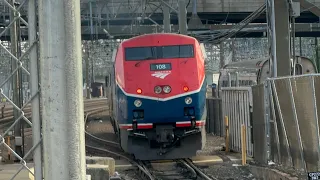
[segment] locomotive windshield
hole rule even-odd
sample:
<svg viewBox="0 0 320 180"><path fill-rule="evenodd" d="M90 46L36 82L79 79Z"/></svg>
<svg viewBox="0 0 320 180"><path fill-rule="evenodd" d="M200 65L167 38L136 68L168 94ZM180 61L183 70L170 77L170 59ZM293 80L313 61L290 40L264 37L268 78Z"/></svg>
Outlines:
<svg viewBox="0 0 320 180"><path fill-rule="evenodd" d="M193 45L176 45L174 46L167 46L147 47L139 47L125 48L125 57L127 61L145 60L154 59L158 59L179 58L193 58L194 56L194 50Z"/></svg>

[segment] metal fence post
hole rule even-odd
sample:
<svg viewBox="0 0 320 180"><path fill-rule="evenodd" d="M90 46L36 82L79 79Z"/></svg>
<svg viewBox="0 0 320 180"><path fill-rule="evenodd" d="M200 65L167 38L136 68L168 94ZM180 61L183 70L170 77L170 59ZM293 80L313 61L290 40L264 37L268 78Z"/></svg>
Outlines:
<svg viewBox="0 0 320 180"><path fill-rule="evenodd" d="M315 84L315 81L314 76L310 76L310 82L312 91L312 95L314 100L314 119L316 123L315 123L317 127L319 127L319 126L318 117L319 119L317 110L318 109L317 104L318 106L316 98ZM317 139L318 143L317 141L318 147L318 158L320 158L320 133L319 128L316 129L318 130L317 133ZM318 159L318 172L320 169L320 162Z"/></svg>
<svg viewBox="0 0 320 180"><path fill-rule="evenodd" d="M74 180L85 179L85 158L83 108L82 83L82 65L80 17L80 0L47 0L45 1L39 1L39 16L40 56L41 100L43 107L43 124L44 172L44 179L49 180Z"/></svg>
<svg viewBox="0 0 320 180"><path fill-rule="evenodd" d="M30 51L29 60L30 58L30 71L32 72L30 75L30 86L31 97L33 97L32 104L31 102L32 108L32 119L33 127L32 125L33 144L35 145L41 141L41 131L40 108L40 104L39 89L38 68L38 64L37 43ZM32 46L37 40L37 32L36 9L36 0L29 0L28 9L28 21L29 25L28 32L29 45ZM42 167L42 147L40 144L34 151L33 157L35 166L34 167L34 175L36 180L43 180Z"/></svg>
<svg viewBox="0 0 320 180"><path fill-rule="evenodd" d="M16 0L11 0L10 3L12 7L10 14L10 21L14 21L10 29L10 35L11 53L16 57L18 57L18 43L17 28L17 24L18 26L17 20L14 20L17 16L15 1ZM18 69L13 76L12 81L12 83L13 101L17 107L21 108L19 89L20 88L18 83L22 80L18 77L20 77L21 71ZM20 121L18 122L17 122L15 127L14 130L15 142L14 140L15 145L15 149L16 153L20 156L23 156L23 152L22 145L23 145L21 127L22 122ZM11 59L11 69L12 73L13 73L15 69L19 66L17 61L15 61L12 56ZM16 119L20 116L19 111L15 108L13 108L14 118L15 119ZM16 159L17 161L20 159Z"/></svg>
<svg viewBox="0 0 320 180"><path fill-rule="evenodd" d="M290 99L293 112L293 115L296 127L296 130L298 138L299 145L300 157L303 164L302 165L305 171L306 169L307 171L306 162L304 156L304 152L301 135L300 130L298 119L296 105L295 106L295 101L293 93L293 89L291 81L291 77L290 79L285 79L288 81L289 87ZM292 79L295 81L295 78Z"/></svg>
<svg viewBox="0 0 320 180"><path fill-rule="evenodd" d="M264 87L264 93L265 115L265 125L266 139L266 143L267 151L266 149L267 155L267 161L271 160L270 159L270 104L269 93L271 93L267 90L269 90L269 81L265 81L264 84L263 89Z"/></svg>
<svg viewBox="0 0 320 180"><path fill-rule="evenodd" d="M278 162L281 162L281 158L280 143L278 127L278 123L277 125L278 120L276 116L276 112L274 98L274 93L272 89L272 84L273 80L269 80L267 81L269 85L268 86L269 95L270 103L270 129L271 129L271 122L273 123L274 133L275 134L271 134L271 130L270 131L269 129L270 135L270 140L272 135L273 137L274 135L276 142L277 150ZM270 141L270 155L274 153L276 152L272 152L271 148L274 144L273 145ZM272 116L272 120L271 118ZM270 158L271 160L271 157Z"/></svg>

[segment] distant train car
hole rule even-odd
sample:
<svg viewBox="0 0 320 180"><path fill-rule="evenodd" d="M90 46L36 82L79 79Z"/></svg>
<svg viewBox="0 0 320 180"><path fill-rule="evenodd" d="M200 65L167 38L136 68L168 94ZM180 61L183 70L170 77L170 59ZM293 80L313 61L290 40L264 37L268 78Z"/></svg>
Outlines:
<svg viewBox="0 0 320 180"><path fill-rule="evenodd" d="M172 159L189 158L196 155L196 151L202 149L205 144L206 97L206 87L204 61L204 54L197 40L191 37L177 34L159 33L138 36L122 42L113 56L114 60L114 71L111 75L111 90L109 96L109 105L112 116L114 128L120 139L120 143L123 150L128 153L134 155L136 159L145 160Z"/></svg>
<svg viewBox="0 0 320 180"><path fill-rule="evenodd" d="M271 75L269 69L269 58L265 57L267 58L262 58L253 60L237 62L230 63L224 66L220 71L219 85L219 89L222 87L248 86L250 86L264 82ZM316 73L317 69L312 60L305 57L301 57L297 56L298 63L296 67L297 74L303 74Z"/></svg>

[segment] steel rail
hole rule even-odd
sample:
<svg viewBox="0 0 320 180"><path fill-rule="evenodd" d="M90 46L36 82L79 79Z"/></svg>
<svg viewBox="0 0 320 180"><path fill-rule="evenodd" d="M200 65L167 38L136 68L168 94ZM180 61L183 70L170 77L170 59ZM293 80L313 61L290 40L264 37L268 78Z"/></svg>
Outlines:
<svg viewBox="0 0 320 180"><path fill-rule="evenodd" d="M131 158L130 158L126 156L113 151L108 150L103 148L91 146L86 144L86 147L92 149L104 152L115 155L116 156L120 157L127 160L128 161L133 165L134 165L142 172L147 176L149 180L155 180L155 179L147 169L144 165L139 162L137 162ZM120 144L111 141L105 140L104 140L93 135L89 133L85 130L85 134L91 137L92 138L102 142L110 144L110 143L116 145L114 144L118 145ZM95 110L85 114L85 123L87 122L88 118L88 117L92 115L100 112L106 110L104 109L99 109L99 108Z"/></svg>
<svg viewBox="0 0 320 180"><path fill-rule="evenodd" d="M182 160L183 164L185 164L189 166L195 171L198 176L199 177L205 180L219 180L216 178L211 178L205 174L197 167L188 159L184 159Z"/></svg>

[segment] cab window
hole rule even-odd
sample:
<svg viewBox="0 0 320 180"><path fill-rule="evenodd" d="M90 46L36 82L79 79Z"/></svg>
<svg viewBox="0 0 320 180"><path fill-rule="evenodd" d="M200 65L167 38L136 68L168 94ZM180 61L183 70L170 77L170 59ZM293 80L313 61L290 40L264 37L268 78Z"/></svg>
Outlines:
<svg viewBox="0 0 320 180"><path fill-rule="evenodd" d="M179 58L190 58L194 57L194 50L193 45L177 45L173 46L167 46L147 47L139 47L125 48L125 59L128 61L145 60L158 59Z"/></svg>
<svg viewBox="0 0 320 180"><path fill-rule="evenodd" d="M131 48L125 48L125 59L129 61L132 60L140 60L155 59L155 55L153 51L153 47L135 47Z"/></svg>
<svg viewBox="0 0 320 180"><path fill-rule="evenodd" d="M194 53L193 46L191 45L181 45L177 46L168 46L156 47L158 48L157 52L160 52L157 54L159 54L158 58L190 58L194 57Z"/></svg>

